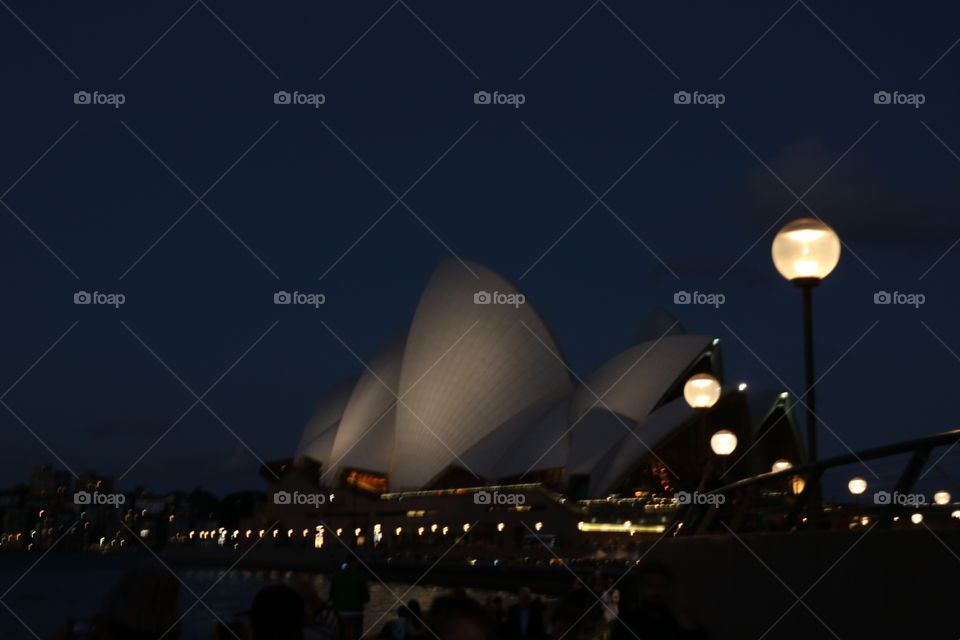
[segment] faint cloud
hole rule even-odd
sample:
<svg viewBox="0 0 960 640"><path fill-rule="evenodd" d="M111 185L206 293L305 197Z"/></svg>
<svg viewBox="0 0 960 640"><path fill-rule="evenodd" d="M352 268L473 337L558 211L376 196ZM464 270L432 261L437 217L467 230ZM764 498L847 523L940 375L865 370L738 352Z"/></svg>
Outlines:
<svg viewBox="0 0 960 640"><path fill-rule="evenodd" d="M702 281L717 281L728 270L731 260L729 256L666 256L665 260L679 278L681 282L689 280ZM765 286L774 281L774 272L770 271L764 271L748 263L740 263L738 268L729 274L723 281L737 284L749 288ZM660 264L650 271L650 277L655 280L668 280L677 283L677 278Z"/></svg>
<svg viewBox="0 0 960 640"><path fill-rule="evenodd" d="M849 243L867 242L905 246L942 245L960 235L960 222L956 215L960 199L959 192L922 193L896 178L893 170L870 162L863 148L858 147L841 160L804 199L817 215L834 227ZM795 199L785 187L762 166L747 173L733 203L734 215L762 234ZM786 146L769 164L770 168L799 196L816 181L843 153L843 148L831 149L819 139L808 138ZM811 210L799 203L784 220L811 215Z"/></svg>

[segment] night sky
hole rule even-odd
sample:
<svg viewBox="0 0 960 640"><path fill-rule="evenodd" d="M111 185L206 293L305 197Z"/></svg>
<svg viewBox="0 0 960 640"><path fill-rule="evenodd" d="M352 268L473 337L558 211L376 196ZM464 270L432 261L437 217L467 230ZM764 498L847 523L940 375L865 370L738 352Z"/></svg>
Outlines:
<svg viewBox="0 0 960 640"><path fill-rule="evenodd" d="M813 213L833 226L846 244L839 266L816 292L820 413L839 439L821 429L820 452L827 455L954 428L956 381L960 375L956 276L960 262L959 120L960 8L943 3L713 2L273 2L57 3L4 0L0 9L0 64L3 115L0 140L1 378L3 446L0 487L26 480L31 465L46 462L123 477L122 486L166 490L205 487L218 492L262 487L256 461L291 456L304 423L327 387L362 369L354 354L367 360L393 332L408 325L423 287L439 261L452 254L483 263L516 283L547 319L576 373L583 377L632 343L651 308L666 307L691 331L721 337L727 378L761 390L802 389L800 294L773 269L769 249L773 233L788 220ZM324 293L322 308L273 305L276 290ZM721 308L673 305L679 290L724 294ZM125 295L121 308L72 303L78 290ZM922 307L873 304L880 291L924 294ZM273 103L276 91L324 94L324 105ZM523 105L473 103L477 91L523 94ZM724 95L723 105L674 104L677 91ZM123 95L124 104L74 104L78 92ZM878 90L903 97L922 93L923 105L874 103Z"/></svg>

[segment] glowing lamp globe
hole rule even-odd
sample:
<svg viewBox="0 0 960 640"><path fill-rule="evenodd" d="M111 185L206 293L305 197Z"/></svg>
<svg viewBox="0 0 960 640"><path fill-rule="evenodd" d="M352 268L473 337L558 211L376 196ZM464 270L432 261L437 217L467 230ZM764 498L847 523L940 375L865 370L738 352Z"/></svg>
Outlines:
<svg viewBox="0 0 960 640"><path fill-rule="evenodd" d="M864 479L859 477L855 477L848 482L848 488L851 494L856 495L861 495L866 491L867 487L867 483Z"/></svg>
<svg viewBox="0 0 960 640"><path fill-rule="evenodd" d="M710 408L719 400L721 393L721 386L717 379L708 374L702 373L693 376L685 383L683 391L686 402L693 408Z"/></svg>
<svg viewBox="0 0 960 640"><path fill-rule="evenodd" d="M771 469L772 472L777 472L792 468L792 464L789 460L781 459L774 462Z"/></svg>
<svg viewBox="0 0 960 640"><path fill-rule="evenodd" d="M918 513L913 513L910 518L912 523L917 524L919 524L923 522L923 516L921 513L917 512Z"/></svg>
<svg viewBox="0 0 960 640"><path fill-rule="evenodd" d="M956 510L951 513L951 517L955 519L960 519L960 510Z"/></svg>
<svg viewBox="0 0 960 640"><path fill-rule="evenodd" d="M838 236L832 228L816 218L802 218L790 222L777 233L772 244L772 256L774 264L781 275L788 280L808 279L819 280L831 273L838 263L841 251L841 244Z"/></svg>
<svg viewBox="0 0 960 640"><path fill-rule="evenodd" d="M934 494L934 502L938 505L945 505L949 504L951 500L951 496L949 492L945 491L939 491Z"/></svg>
<svg viewBox="0 0 960 640"><path fill-rule="evenodd" d="M737 448L737 438L735 434L728 430L719 430L711 437L710 444L711 448L715 454L723 456L729 455Z"/></svg>

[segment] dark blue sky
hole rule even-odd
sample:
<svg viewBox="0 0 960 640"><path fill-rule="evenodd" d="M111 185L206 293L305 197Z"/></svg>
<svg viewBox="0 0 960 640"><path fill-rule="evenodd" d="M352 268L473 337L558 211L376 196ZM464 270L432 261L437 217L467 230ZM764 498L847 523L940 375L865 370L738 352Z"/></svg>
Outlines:
<svg viewBox="0 0 960 640"><path fill-rule="evenodd" d="M848 246L837 269L816 293L819 369L828 372L817 391L825 421L853 449L954 428L952 396L960 369L955 286L960 247L940 258L959 237L960 127L956 78L960 63L960 9L940 3L629 3L500 2L226 3L47 3L10 0L0 12L0 69L3 91L0 149L0 258L3 264L0 366L8 410L0 412L4 440L0 486L24 479L31 464L54 460L31 430L72 468L122 475L190 406L202 394L273 326L202 401L263 460L290 455L311 410L329 385L359 370L359 362L320 324L323 320L363 359L409 320L432 268L450 252L485 264L517 283L550 323L577 374L585 376L632 341L650 308L674 311L690 331L715 334L722 340L728 377L760 389L801 388L800 295L776 274L768 253L773 230L810 209L837 229ZM130 470L124 481L166 490L204 485L218 491L260 486L254 455L200 404ZM328 303L319 310L271 304L276 289L324 292ZM722 308L673 306L677 290L724 293ZM123 292L122 308L73 305L74 291ZM876 290L925 294L921 308L872 304ZM479 90L524 94L522 107L473 104ZM278 90L325 94L323 106L273 104ZM722 107L674 104L680 90L724 94ZM123 106L73 104L76 91L124 94ZM925 96L922 107L873 103L880 90ZM845 445L822 430L822 453L846 452ZM72 325L67 335L20 380L20 376ZM604 199L573 225L620 176ZM813 183L801 204L779 219Z"/></svg>

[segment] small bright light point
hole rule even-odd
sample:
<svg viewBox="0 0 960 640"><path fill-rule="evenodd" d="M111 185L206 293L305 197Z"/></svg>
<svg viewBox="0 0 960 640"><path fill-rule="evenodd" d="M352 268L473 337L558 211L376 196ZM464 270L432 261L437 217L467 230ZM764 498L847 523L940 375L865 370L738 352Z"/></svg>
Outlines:
<svg viewBox="0 0 960 640"><path fill-rule="evenodd" d="M951 517L955 519L960 519L960 510L956 510L951 513Z"/></svg>
<svg viewBox="0 0 960 640"><path fill-rule="evenodd" d="M773 472L777 472L792 468L792 464L789 460L783 459L779 459L772 464L771 471Z"/></svg>
<svg viewBox="0 0 960 640"><path fill-rule="evenodd" d="M505 523L501 522L497 524L497 530L498 532L502 532L503 531L505 527Z"/></svg>
<svg viewBox="0 0 960 640"><path fill-rule="evenodd" d="M923 515L918 512L911 515L911 522L915 524L919 524L923 522Z"/></svg>
<svg viewBox="0 0 960 640"><path fill-rule="evenodd" d="M743 382L741 382L738 386L738 390L741 391L741 392L746 390L747 388L747 383Z"/></svg>
<svg viewBox="0 0 960 640"><path fill-rule="evenodd" d="M939 505L946 505L950 503L951 499L951 494L946 491L939 491L934 494L934 502Z"/></svg>
<svg viewBox="0 0 960 640"><path fill-rule="evenodd" d="M463 530L465 533L469 531L470 529L470 525L469 523L465 523L463 526Z"/></svg>
<svg viewBox="0 0 960 640"><path fill-rule="evenodd" d="M839 260L841 251L841 243L835 231L820 220L813 218L802 218L790 222L779 231L775 237L771 249L773 261L777 269L784 278L791 280L802 278L822 279L832 272Z"/></svg>
<svg viewBox="0 0 960 640"><path fill-rule="evenodd" d="M737 438L735 434L728 430L721 430L714 433L710 440L710 444L711 448L715 454L724 456L729 455L737 448Z"/></svg>
<svg viewBox="0 0 960 640"><path fill-rule="evenodd" d="M534 526L534 527L536 531L540 531L542 529L543 525L543 523L541 522L536 522Z"/></svg>
<svg viewBox="0 0 960 640"><path fill-rule="evenodd" d="M864 479L859 477L856 477L851 479L848 483L848 489L852 495L861 495L866 491L867 487L867 483Z"/></svg>
<svg viewBox="0 0 960 640"><path fill-rule="evenodd" d="M710 375L705 373L693 375L685 384L683 391L686 402L693 408L710 408L719 400L721 393L721 386L717 379Z"/></svg>

